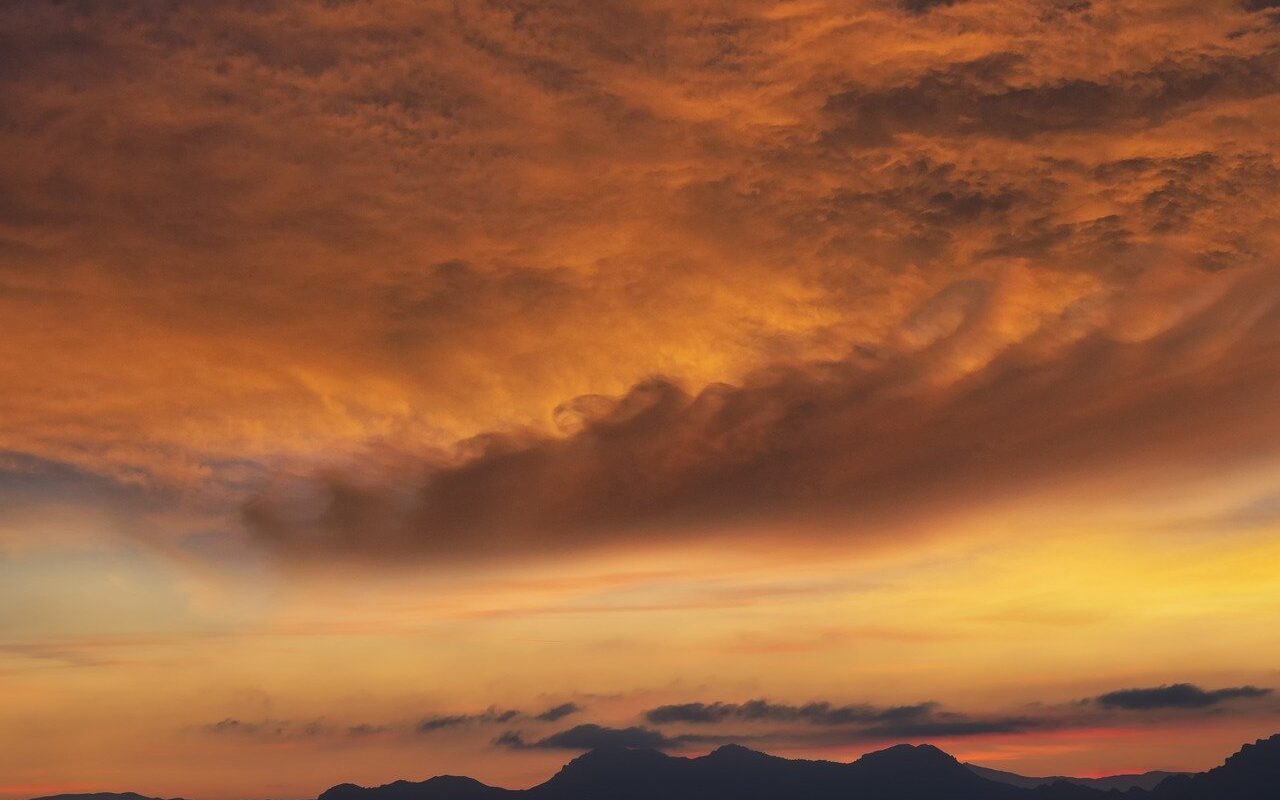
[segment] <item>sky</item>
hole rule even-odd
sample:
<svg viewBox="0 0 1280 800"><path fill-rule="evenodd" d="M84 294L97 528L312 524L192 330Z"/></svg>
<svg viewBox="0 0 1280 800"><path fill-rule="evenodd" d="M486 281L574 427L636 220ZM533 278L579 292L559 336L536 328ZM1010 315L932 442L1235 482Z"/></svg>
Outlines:
<svg viewBox="0 0 1280 800"><path fill-rule="evenodd" d="M372 785L451 772L514 788L539 782L585 748L614 743L694 756L730 741L785 755L846 760L895 742L931 742L968 761L1034 775L1204 769L1280 724L1280 6L1273 0L436 0L36 1L0 4L0 800L109 789L205 800L300 800L342 781Z"/></svg>

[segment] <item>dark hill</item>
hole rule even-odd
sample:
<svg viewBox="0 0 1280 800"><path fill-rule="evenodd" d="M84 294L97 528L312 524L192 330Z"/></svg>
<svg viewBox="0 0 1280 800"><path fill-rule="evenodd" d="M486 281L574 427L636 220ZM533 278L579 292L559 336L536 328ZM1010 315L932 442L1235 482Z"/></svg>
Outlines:
<svg viewBox="0 0 1280 800"><path fill-rule="evenodd" d="M117 793L113 792L99 792L97 793L83 793L54 795L35 798L31 800L164 800L161 798L149 797L132 792ZM175 798L172 800L181 800L181 798Z"/></svg>
<svg viewBox="0 0 1280 800"><path fill-rule="evenodd" d="M1034 788L1062 781L1104 791L1113 789L1123 792L1131 788L1152 789L1166 778L1185 773L1154 771L1138 774L1125 774L1094 778L1084 778L1064 776L1032 777L967 763L964 765L983 778L1025 788Z"/></svg>
<svg viewBox="0 0 1280 800"><path fill-rule="evenodd" d="M1203 773L1171 777L1159 784L1151 794L1153 800L1268 800L1280 799L1280 733L1252 744L1247 744L1222 765Z"/></svg>
<svg viewBox="0 0 1280 800"><path fill-rule="evenodd" d="M438 776L422 782L397 781L383 786L367 788L349 784L342 784L331 788L320 795L318 800L489 800L493 798L514 798L524 796L524 792L507 790L488 786L471 778L455 776Z"/></svg>
<svg viewBox="0 0 1280 800"><path fill-rule="evenodd" d="M878 800L916 800L922 798L953 800L1016 800L1034 797L1029 791L983 779L953 758L935 747L902 745L867 755L852 763L784 759L730 744L700 758L675 758L655 750L634 748L599 748L573 759L547 782L526 790L507 790L476 784L439 784L440 779L418 783L399 782L368 790L345 784L323 793L318 800L614 800L771 800L789 798L844 800L863 797Z"/></svg>

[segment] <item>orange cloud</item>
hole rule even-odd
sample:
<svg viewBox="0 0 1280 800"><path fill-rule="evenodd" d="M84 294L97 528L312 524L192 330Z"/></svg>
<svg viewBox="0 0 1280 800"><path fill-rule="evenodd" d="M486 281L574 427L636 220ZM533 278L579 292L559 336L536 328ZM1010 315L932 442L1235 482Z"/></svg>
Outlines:
<svg viewBox="0 0 1280 800"><path fill-rule="evenodd" d="M4 449L137 484L171 487L224 502L269 472L390 440L435 448L486 431L528 426L551 431L550 409L580 394L616 395L657 373L691 387L744 378L770 363L844 358L852 349L928 337L956 308L917 318L931 297L971 279L1007 286L997 337L962 356L970 369L1067 308L1085 331L1099 297L1124 302L1153 272L1263 268L1273 247L1275 29L1232 1L1210 14L1182 2L1081 4L961 2L911 10L896 1L700 9L656 0L639 4L564 3L520 10L496 3L271 5L198 14L144 3L6 8L3 89L12 124L1 133L7 182L0 262ZM1215 291L1208 272L1186 279L1189 295ZM1139 313L1158 320L1163 304L1143 302ZM880 138L848 139L852 130L881 130Z"/></svg>

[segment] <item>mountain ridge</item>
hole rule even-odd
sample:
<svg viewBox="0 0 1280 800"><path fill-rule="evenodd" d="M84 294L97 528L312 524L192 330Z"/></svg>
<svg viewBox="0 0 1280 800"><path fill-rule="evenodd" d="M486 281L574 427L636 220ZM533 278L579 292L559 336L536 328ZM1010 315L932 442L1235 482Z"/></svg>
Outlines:
<svg viewBox="0 0 1280 800"><path fill-rule="evenodd" d="M1033 778L963 763L936 746L903 744L868 753L853 762L789 759L730 744L695 758L672 756L654 749L614 747L593 749L573 758L545 782L526 789L497 788L465 776L441 775L419 782L400 780L373 788L343 783L322 792L316 800L768 800L797 797L815 800L1119 800L1271 800L1280 796L1280 733L1241 747L1220 765L1201 773L1148 773L1107 778ZM55 795L32 800L159 800L132 793L98 793L79 795Z"/></svg>
<svg viewBox="0 0 1280 800"><path fill-rule="evenodd" d="M1059 782L1065 782L1105 791L1113 789L1124 792L1131 788L1137 788L1150 791L1166 778L1190 773L1156 770L1140 773L1127 773L1097 777L1079 777L1063 775L1043 776L1029 776L966 762L965 766L983 778L1024 788L1034 788Z"/></svg>

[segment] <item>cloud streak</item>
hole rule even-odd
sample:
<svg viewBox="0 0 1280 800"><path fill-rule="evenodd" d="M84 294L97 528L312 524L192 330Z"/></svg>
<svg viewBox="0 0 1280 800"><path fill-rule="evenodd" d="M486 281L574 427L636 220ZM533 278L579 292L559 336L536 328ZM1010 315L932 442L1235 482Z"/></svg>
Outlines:
<svg viewBox="0 0 1280 800"><path fill-rule="evenodd" d="M549 708L539 714L535 715L534 719L545 722L554 722L569 716L582 712L584 708L576 703L571 702L567 702Z"/></svg>
<svg viewBox="0 0 1280 800"><path fill-rule="evenodd" d="M1195 709L1213 707L1233 700L1266 698L1272 694L1272 689L1252 686L1233 687L1211 690L1206 690L1192 684L1180 683L1151 688L1136 688L1120 690L1101 695L1095 699L1096 704L1106 708L1141 711L1167 709Z"/></svg>
<svg viewBox="0 0 1280 800"><path fill-rule="evenodd" d="M436 715L424 718L417 726L417 731L421 733L427 733L474 724L497 724L509 722L521 716L521 712L517 710L504 710L491 709L479 714Z"/></svg>

